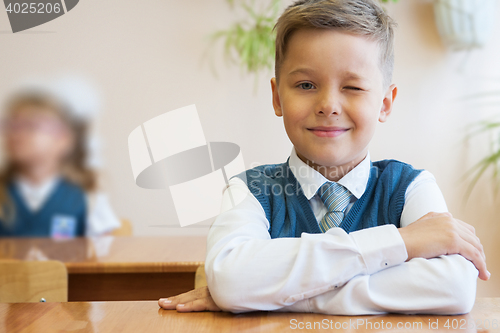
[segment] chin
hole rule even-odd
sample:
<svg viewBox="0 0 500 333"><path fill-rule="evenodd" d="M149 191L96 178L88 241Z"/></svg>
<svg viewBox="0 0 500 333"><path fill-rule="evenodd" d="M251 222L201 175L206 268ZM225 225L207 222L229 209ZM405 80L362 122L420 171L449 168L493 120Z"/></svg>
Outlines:
<svg viewBox="0 0 500 333"><path fill-rule="evenodd" d="M343 160L346 157L339 151L340 150L333 147L330 147L326 146L328 147L323 147L317 150L315 155L317 163L323 165L337 165L339 161Z"/></svg>
<svg viewBox="0 0 500 333"><path fill-rule="evenodd" d="M330 156L324 156L324 154L322 155L317 155L314 159L312 155L311 158L306 157L309 161L313 162L318 165L322 166L329 167L340 165L341 158L334 156L328 155Z"/></svg>

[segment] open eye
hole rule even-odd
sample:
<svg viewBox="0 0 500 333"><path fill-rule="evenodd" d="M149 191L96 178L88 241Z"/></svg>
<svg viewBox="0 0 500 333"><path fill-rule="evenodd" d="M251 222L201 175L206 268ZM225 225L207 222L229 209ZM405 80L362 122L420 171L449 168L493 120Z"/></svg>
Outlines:
<svg viewBox="0 0 500 333"><path fill-rule="evenodd" d="M298 85L298 87L302 88L304 90L309 90L314 88L314 85L312 83L308 82L303 82Z"/></svg>

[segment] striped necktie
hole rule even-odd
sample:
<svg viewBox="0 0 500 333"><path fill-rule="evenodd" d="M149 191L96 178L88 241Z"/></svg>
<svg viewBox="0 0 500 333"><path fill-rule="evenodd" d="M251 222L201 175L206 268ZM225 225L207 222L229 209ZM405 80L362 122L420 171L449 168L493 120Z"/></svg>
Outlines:
<svg viewBox="0 0 500 333"><path fill-rule="evenodd" d="M343 186L335 182L327 181L318 189L318 193L320 196L327 209L327 213L324 215L319 224L320 228L323 233L333 227L338 227L341 223L344 217L344 212L349 203L352 193Z"/></svg>

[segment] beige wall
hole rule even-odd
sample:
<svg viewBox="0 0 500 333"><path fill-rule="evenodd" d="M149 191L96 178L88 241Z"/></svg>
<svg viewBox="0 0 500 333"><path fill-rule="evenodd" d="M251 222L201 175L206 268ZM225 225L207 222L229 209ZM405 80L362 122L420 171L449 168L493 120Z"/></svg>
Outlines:
<svg viewBox="0 0 500 333"><path fill-rule="evenodd" d="M286 160L291 148L280 118L274 117L269 82L272 72L260 75L255 93L253 77L242 75L236 67L226 68L217 52L215 62L219 77L215 78L203 56L206 32L226 27L233 17L224 0L155 1L87 0L81 2L69 13L58 19L25 32L11 34L5 11L0 11L0 95L19 77L34 73L50 73L61 70L76 70L88 75L98 83L105 99L104 116L100 125L100 132L106 144L104 179L112 204L119 215L133 220L136 235L177 235L206 234L207 226L180 227L168 191L140 189L134 184L128 156L127 139L129 132L143 122L164 112L193 103L197 105L207 141L233 141L241 146L247 167L265 163L277 163ZM500 296L500 260L496 255L499 251L498 199L494 198L490 178L482 179L466 205L461 204L465 185L459 179L471 165L487 152L487 138L477 138L465 146L462 141L467 125L498 112L498 108L482 107L461 101L459 97L475 92L498 89L500 85L500 62L499 25L485 49L469 53L452 53L444 48L437 34L430 0L402 0L397 4L390 4L386 7L399 24L396 37L396 64L394 82L398 84L399 90L394 112L387 124L381 124L370 148L372 159L395 158L429 170L435 175L447 201L450 211L457 217L474 225L485 247L492 278L490 282L479 282L478 295L483 296Z"/></svg>

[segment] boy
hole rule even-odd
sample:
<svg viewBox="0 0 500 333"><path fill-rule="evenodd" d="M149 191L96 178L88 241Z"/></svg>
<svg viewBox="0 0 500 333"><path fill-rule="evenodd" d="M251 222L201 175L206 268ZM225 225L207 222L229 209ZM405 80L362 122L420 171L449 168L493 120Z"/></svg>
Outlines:
<svg viewBox="0 0 500 333"><path fill-rule="evenodd" d="M370 162L368 147L378 122L385 122L391 111L398 89L391 83L393 63L393 22L373 0L301 0L288 7L277 22L275 78L271 79L274 109L277 116L283 117L285 129L294 147L286 163L258 166L232 178L224 195L222 211L209 231L205 266L208 287L159 301L161 307L185 312L206 310L239 312L261 310L312 312L341 315L379 314L388 312L411 313L455 314L469 312L474 304L477 276L484 280L489 278L482 247L471 226L452 217L432 174L395 160ZM236 207L231 207L231 199L238 199Z"/></svg>

